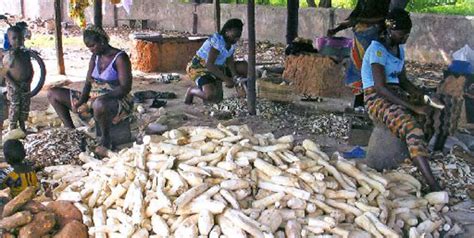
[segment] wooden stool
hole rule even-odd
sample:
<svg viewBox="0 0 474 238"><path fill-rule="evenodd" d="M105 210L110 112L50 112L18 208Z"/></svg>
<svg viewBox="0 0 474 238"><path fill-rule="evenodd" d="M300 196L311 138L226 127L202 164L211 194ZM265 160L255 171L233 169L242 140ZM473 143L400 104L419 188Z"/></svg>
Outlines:
<svg viewBox="0 0 474 238"><path fill-rule="evenodd" d="M390 169L397 168L399 164L409 157L408 149L406 143L402 141L394 135L391 132L384 124L375 123L374 128L371 134L368 145L367 154L367 164L371 167L381 172L384 169Z"/></svg>
<svg viewBox="0 0 474 238"><path fill-rule="evenodd" d="M110 134L112 145L116 146L124 144L129 143L132 141L132 137L131 130L130 121L126 119L117 124L111 126L110 130ZM99 137L102 135L101 130L98 129L98 124L96 120L95 122L96 136Z"/></svg>

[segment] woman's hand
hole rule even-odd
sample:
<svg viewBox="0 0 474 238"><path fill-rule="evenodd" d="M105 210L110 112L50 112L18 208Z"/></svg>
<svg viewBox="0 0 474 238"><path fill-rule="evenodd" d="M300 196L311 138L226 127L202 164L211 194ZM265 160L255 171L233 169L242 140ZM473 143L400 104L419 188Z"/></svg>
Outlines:
<svg viewBox="0 0 474 238"><path fill-rule="evenodd" d="M76 113L80 112L79 111L79 109L84 103L79 101L77 102L72 102L72 111Z"/></svg>
<svg viewBox="0 0 474 238"><path fill-rule="evenodd" d="M335 29L329 29L327 32L327 36L331 37L335 35L338 31Z"/></svg>
<svg viewBox="0 0 474 238"><path fill-rule="evenodd" d="M224 84L227 88L231 88L234 87L234 82L232 78L228 77L227 76L224 80Z"/></svg>

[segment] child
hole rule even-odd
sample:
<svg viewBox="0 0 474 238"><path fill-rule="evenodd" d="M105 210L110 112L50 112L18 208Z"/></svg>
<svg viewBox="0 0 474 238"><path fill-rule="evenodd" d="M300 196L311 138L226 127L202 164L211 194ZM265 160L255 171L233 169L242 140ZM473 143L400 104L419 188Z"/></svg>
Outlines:
<svg viewBox="0 0 474 238"><path fill-rule="evenodd" d="M12 196L14 197L20 193L25 189L30 186L34 187L39 188L39 183L35 172L23 161L26 155L24 148L22 144L19 140L7 140L3 146L3 150L4 156L6 160L10 167L0 171L0 175L1 189L8 187L10 188Z"/></svg>
<svg viewBox="0 0 474 238"><path fill-rule="evenodd" d="M7 32L11 47L7 53L3 60L3 65L7 70L5 74L5 79L7 86L7 98L9 102L9 111L8 116L10 124L9 126L9 130L16 129L18 125L22 130L26 132L25 122L28 118L30 102L30 86L33 75L33 69L29 53L23 49L24 40L23 31L19 26L11 26Z"/></svg>

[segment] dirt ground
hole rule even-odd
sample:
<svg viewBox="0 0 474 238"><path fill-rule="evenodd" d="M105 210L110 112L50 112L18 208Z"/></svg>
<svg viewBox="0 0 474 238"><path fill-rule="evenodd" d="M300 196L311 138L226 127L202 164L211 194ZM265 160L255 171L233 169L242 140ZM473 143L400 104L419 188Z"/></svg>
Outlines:
<svg viewBox="0 0 474 238"><path fill-rule="evenodd" d="M346 151L354 147L348 143L348 129L350 122L354 117L349 114L343 114L344 110L351 107L352 98L332 99L326 99L322 102L297 102L291 105L281 105L259 100L264 109L276 108L277 113L268 115L262 110L255 116L249 116L244 113L231 112L235 115L229 120L219 120L210 113L220 108L224 105L204 105L201 100L195 100L194 104L190 106L183 103L186 90L195 83L187 79L183 71L177 72L182 79L168 84L160 83L157 79L161 77L161 72L147 74L139 72L133 72L134 77L132 93L143 90L153 90L163 92L173 92L177 95L176 99L168 100L164 109L167 113L183 115L182 119L174 125L204 125L214 126L220 123L227 125L232 124L247 124L257 133L273 133L277 136L293 134L298 141L308 137L320 144L323 150L329 153L336 151ZM82 88L91 54L81 41L79 31L73 28L66 31L66 41L71 42L64 45L64 53L66 69L66 75L57 75L56 52L49 43L45 44L44 40L53 40L52 35L46 33L41 27L36 34L42 41L33 39L33 48L39 49L46 64L47 70L47 84L66 79L74 82L67 87L80 90ZM422 78L428 83L422 85L429 88L435 82L441 80L443 66L410 64L408 67L409 77ZM130 52L131 42L127 36L132 32L128 29L107 29L112 33L112 45ZM276 60L281 62L283 52L280 47L276 47L264 42L261 46L261 61L267 61ZM331 135L325 131L312 130L311 121L301 118L316 118L321 114L325 114L321 123L326 126L334 121L338 122L327 128L337 128L343 130L338 136ZM46 110L49 106L46 89L32 99L31 110ZM163 109L159 110L148 109L147 114L138 116L142 121L152 122L157 120L163 113ZM470 211L452 215L466 221L466 225L472 224L472 202L470 199L467 207L458 210L470 209ZM225 89L224 98L234 98L236 94L235 89ZM244 102L240 102L239 110L245 110ZM368 120L363 118L357 117L360 121ZM271 53L277 52L277 57ZM466 234L473 234L472 230ZM234 103L239 101L234 99Z"/></svg>

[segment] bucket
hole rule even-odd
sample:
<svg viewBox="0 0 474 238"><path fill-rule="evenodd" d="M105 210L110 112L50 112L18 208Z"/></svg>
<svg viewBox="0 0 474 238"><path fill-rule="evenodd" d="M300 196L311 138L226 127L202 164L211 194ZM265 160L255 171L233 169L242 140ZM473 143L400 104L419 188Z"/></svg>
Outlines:
<svg viewBox="0 0 474 238"><path fill-rule="evenodd" d="M350 51L352 44L352 39L343 37L319 37L315 39L316 45L316 47L321 54L330 56L347 57L350 55Z"/></svg>

